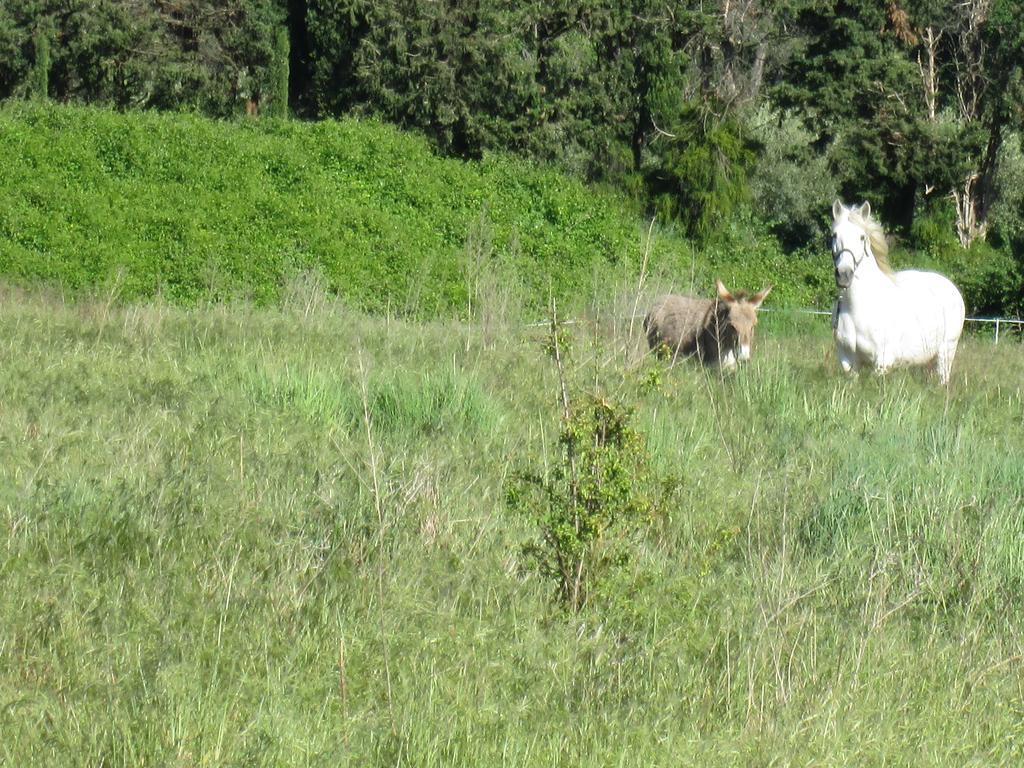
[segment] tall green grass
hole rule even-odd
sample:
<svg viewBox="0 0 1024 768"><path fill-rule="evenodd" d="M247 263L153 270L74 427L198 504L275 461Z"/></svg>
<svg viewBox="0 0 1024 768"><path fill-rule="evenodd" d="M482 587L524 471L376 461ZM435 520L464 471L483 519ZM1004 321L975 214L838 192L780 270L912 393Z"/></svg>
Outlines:
<svg viewBox="0 0 1024 768"><path fill-rule="evenodd" d="M670 500L616 580L573 617L558 609L545 582L523 569L521 546L535 534L503 504L504 480L517 460L553 458L559 414L557 375L542 351L543 331L509 324L491 332L456 322L421 324L365 315L316 294L277 310L241 305L185 309L165 303L119 306L6 290L0 302L0 522L5 533L0 569L0 763L15 765L500 765L1014 764L1022 758L1020 672L1024 559L1021 387L1024 357L1017 345L965 339L948 392L917 371L844 380L836 369L825 322L763 317L752 364L731 375L649 361L623 322L588 321L572 326L574 383L630 401Z"/></svg>

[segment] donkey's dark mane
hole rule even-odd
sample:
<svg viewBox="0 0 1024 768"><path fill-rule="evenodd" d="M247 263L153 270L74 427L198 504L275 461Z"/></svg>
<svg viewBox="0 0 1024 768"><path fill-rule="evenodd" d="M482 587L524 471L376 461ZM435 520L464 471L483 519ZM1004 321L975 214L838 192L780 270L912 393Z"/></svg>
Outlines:
<svg viewBox="0 0 1024 768"><path fill-rule="evenodd" d="M733 299L738 302L741 301L747 301L753 295L744 290L739 290L732 293Z"/></svg>

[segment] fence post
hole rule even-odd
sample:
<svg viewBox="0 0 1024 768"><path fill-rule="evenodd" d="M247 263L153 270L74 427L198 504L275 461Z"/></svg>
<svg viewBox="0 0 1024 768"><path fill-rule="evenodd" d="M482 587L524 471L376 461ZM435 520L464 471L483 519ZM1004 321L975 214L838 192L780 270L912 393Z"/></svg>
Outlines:
<svg viewBox="0 0 1024 768"><path fill-rule="evenodd" d="M999 340L1000 326L1000 319L996 318L995 323L995 344L998 344Z"/></svg>

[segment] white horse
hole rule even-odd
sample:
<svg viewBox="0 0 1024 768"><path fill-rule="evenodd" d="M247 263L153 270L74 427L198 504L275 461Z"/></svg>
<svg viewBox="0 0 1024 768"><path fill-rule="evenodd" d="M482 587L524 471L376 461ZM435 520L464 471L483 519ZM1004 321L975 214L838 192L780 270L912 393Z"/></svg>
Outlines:
<svg viewBox="0 0 1024 768"><path fill-rule="evenodd" d="M870 366L880 374L897 365L933 365L942 384L947 384L965 317L965 307L961 294L951 281L937 273L914 270L893 272L887 261L888 249L881 226L871 217L869 203L847 207L836 199L832 209L834 218L832 244L836 284L840 290L831 316L839 361L843 371L848 373L862 366Z"/></svg>

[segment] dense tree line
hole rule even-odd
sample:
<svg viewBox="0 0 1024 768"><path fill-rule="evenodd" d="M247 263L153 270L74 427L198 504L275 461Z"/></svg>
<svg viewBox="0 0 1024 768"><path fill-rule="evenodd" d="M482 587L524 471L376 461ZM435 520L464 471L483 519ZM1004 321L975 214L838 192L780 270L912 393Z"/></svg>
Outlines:
<svg viewBox="0 0 1024 768"><path fill-rule="evenodd" d="M286 21L285 8L275 0L20 0L0 1L0 98L38 93L39 46L49 49L48 71L43 74L49 96L56 99L108 104L123 108L191 109L219 116L259 109L270 93L276 32Z"/></svg>
<svg viewBox="0 0 1024 768"><path fill-rule="evenodd" d="M287 113L306 118L368 113L422 131L445 153L474 158L490 150L508 150L556 164L587 179L627 187L645 204L684 224L694 236L706 236L735 210L754 210L791 247L813 242L822 233L823 200L834 194L872 200L889 224L926 242L950 236L964 247L987 240L1016 253L1024 243L1022 195L1014 184L1024 106L1024 0L681 0L529 0L520 4L489 0L5 0L0 6L0 97L36 95L122 107L198 110L213 115Z"/></svg>

